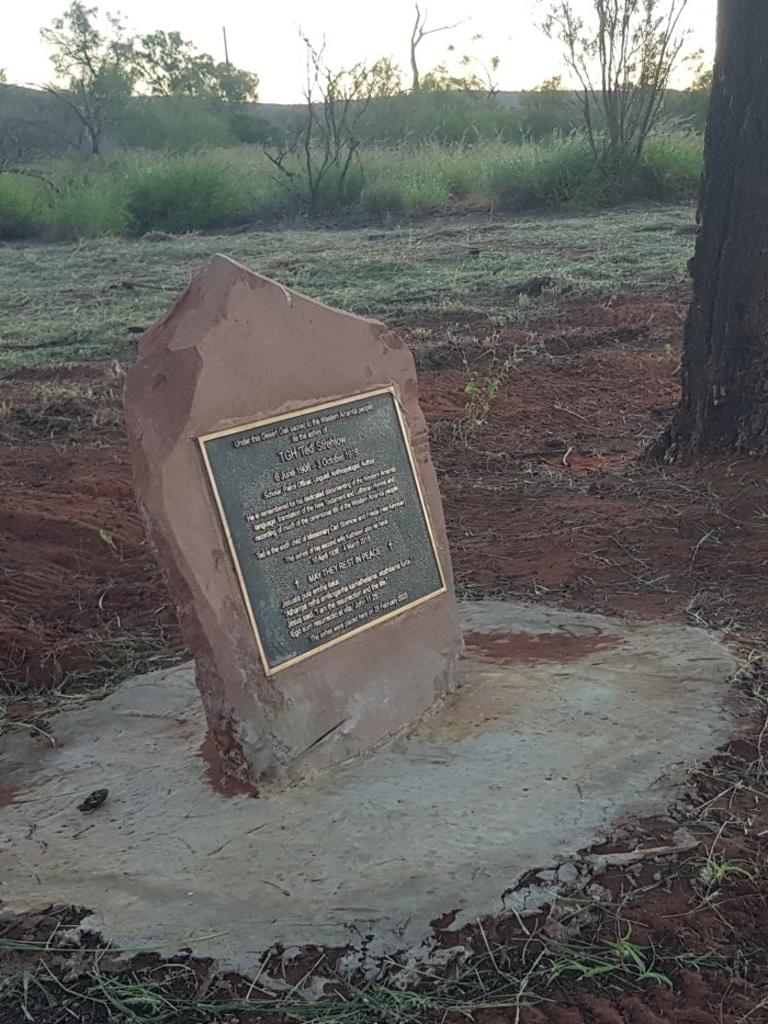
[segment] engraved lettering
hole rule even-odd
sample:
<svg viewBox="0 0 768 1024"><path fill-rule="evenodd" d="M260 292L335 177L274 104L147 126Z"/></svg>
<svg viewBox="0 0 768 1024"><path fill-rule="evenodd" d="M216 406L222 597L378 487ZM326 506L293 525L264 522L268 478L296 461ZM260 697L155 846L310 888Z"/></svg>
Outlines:
<svg viewBox="0 0 768 1024"><path fill-rule="evenodd" d="M391 392L383 391L263 425L256 424L202 439L244 596L269 669L276 669L426 600L443 590L442 576L407 443Z"/></svg>

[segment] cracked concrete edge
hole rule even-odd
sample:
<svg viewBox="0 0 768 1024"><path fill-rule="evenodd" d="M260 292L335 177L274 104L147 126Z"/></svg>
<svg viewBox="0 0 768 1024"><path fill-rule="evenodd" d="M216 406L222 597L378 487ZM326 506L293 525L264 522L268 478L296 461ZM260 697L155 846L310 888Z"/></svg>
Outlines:
<svg viewBox="0 0 768 1024"><path fill-rule="evenodd" d="M383 982L400 989L423 980L424 971L438 974L461 966L477 951L463 943L446 946L441 934L460 930L450 925L444 929L433 927L430 935L416 945L398 944L389 939L352 935L345 947L321 948L314 946L290 947L273 946L263 952L257 964L249 967L237 958L214 958L218 971L233 971L251 980L258 979L261 989L278 996L290 993L312 1002L326 997L326 987L342 981L350 984ZM461 923L460 931L492 921L517 923L523 932L527 921L547 911L561 938L576 937L597 909L607 909L618 901L598 880L611 865L610 858L592 853L593 847L607 843L631 842L636 833L631 824L640 825L640 821L605 830L586 851L549 864L531 867L499 894L499 911ZM685 842L692 837L685 824L693 808L678 798L669 805L668 816L657 816L656 821L667 820L677 845L649 857L639 850L635 862L620 869L629 876L638 875L644 864L653 864L661 872L667 864L701 844ZM61 933L74 940L103 934L104 926L98 914L90 914L77 925ZM165 950L149 944L116 951L115 961L129 963L137 954L155 952L166 962L178 957L180 950ZM285 981L284 970L313 959L318 970L310 967L299 985ZM322 974L322 958L335 958L334 976ZM196 958L193 947L183 949ZM526 877L532 881L520 885ZM572 919L563 925L562 918Z"/></svg>

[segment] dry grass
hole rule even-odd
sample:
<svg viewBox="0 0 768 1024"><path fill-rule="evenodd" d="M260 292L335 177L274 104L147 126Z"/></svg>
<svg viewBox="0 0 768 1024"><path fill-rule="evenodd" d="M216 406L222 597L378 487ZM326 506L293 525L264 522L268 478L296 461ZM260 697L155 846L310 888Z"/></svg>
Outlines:
<svg viewBox="0 0 768 1024"><path fill-rule="evenodd" d="M410 329L417 352L436 343L476 348L472 325L481 325L483 339L507 324L522 326L557 314L564 302L591 296L666 291L685 280L693 240L676 229L692 222L692 209L679 205L588 215L513 219L461 216L378 230L293 230L223 235L195 234L128 241L108 238L74 244L0 245L0 372L96 359L133 360L137 336L162 313L214 253L223 251L251 268L322 301ZM528 294L532 280L549 282L535 294Z"/></svg>

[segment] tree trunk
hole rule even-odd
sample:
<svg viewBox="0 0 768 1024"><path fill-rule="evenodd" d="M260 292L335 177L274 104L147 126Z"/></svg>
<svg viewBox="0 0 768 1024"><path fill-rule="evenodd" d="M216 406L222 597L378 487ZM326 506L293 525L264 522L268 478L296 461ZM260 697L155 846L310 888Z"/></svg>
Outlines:
<svg viewBox="0 0 768 1024"><path fill-rule="evenodd" d="M412 41L411 46L410 59L412 75L411 92L415 93L420 91L420 76L417 63L416 50L416 45Z"/></svg>
<svg viewBox="0 0 768 1024"><path fill-rule="evenodd" d="M689 266L693 281L693 296L685 329L681 403L670 426L652 448L652 454L670 461L728 453L768 454L768 0L719 0L716 60L706 135L703 185L699 209L695 255Z"/></svg>

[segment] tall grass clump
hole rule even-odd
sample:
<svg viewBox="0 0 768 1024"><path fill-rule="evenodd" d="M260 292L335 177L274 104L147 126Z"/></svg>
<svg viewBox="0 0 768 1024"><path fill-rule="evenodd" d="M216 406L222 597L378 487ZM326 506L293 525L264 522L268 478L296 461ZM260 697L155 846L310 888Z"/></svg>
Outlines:
<svg viewBox="0 0 768 1024"><path fill-rule="evenodd" d="M507 152L516 149L517 145L500 142L486 141L479 145L443 144L428 142L417 148L398 147L395 151L396 157L388 171L394 180L405 174L410 175L413 181L429 182L432 189L446 190L450 198L477 194L478 181L483 167L495 152L502 150Z"/></svg>
<svg viewBox="0 0 768 1024"><path fill-rule="evenodd" d="M425 214L438 211L447 206L453 194L462 192L460 177L461 147L443 147L435 143L428 143L417 149L401 146L388 148L380 147L373 148L363 154L367 181L365 202L360 202L366 212L377 213L371 206L371 194L388 197L389 209L381 212L402 212L406 214Z"/></svg>
<svg viewBox="0 0 768 1024"><path fill-rule="evenodd" d="M694 132L677 132L652 136L646 141L642 165L645 170L646 188L655 190L659 198L670 199L686 198L698 190L703 170L703 152L702 137Z"/></svg>
<svg viewBox="0 0 768 1024"><path fill-rule="evenodd" d="M677 133L652 136L647 140L641 158L637 161L615 159L610 163L596 165L593 175L586 181L577 198L577 204L585 209L613 205L635 200L678 201L691 198L697 194L703 167L703 149L701 137L688 133Z"/></svg>
<svg viewBox="0 0 768 1024"><path fill-rule="evenodd" d="M43 191L45 186L34 180L14 173L2 173L0 177L0 240L11 240L35 237L40 231L42 220L42 210L44 203Z"/></svg>
<svg viewBox="0 0 768 1024"><path fill-rule="evenodd" d="M446 183L437 176L427 176L413 175L407 177L404 182L405 205L408 212L422 214L437 212L446 207L451 199L451 193Z"/></svg>
<svg viewBox="0 0 768 1024"><path fill-rule="evenodd" d="M595 177L596 169L594 159L586 141L577 135L543 143L528 143L496 150L486 167L482 180L482 192L504 210L519 211L544 207L556 208L577 203Z"/></svg>
<svg viewBox="0 0 768 1024"><path fill-rule="evenodd" d="M132 169L125 178L124 189L126 208L132 233L141 234L151 230L162 230L171 233L179 233L225 226L238 222L243 216L243 198L234 176L218 163L202 154L191 157L165 157L156 163Z"/></svg>
<svg viewBox="0 0 768 1024"><path fill-rule="evenodd" d="M361 192L360 203L363 212L371 216L380 217L403 212L406 204L406 199L403 188L395 182L380 180L365 186Z"/></svg>
<svg viewBox="0 0 768 1024"><path fill-rule="evenodd" d="M46 211L43 232L46 238L53 240L63 240L109 236L125 236L130 230L130 217L125 204L125 198L112 182L104 181L89 187L71 185L52 198Z"/></svg>
<svg viewBox="0 0 768 1024"><path fill-rule="evenodd" d="M314 196L310 190L306 173L303 167L298 168L293 179L293 186L286 191L286 199L296 212L306 212L310 214L334 214L358 205L366 180L361 162L357 161L350 165L345 174L337 167L330 168L320 181Z"/></svg>
<svg viewBox="0 0 768 1024"><path fill-rule="evenodd" d="M697 189L702 166L702 142L700 136L679 134L651 137L641 160L637 163L615 159L610 163L597 161L585 139L578 134L545 142L496 148L484 168L482 193L503 209L514 211L541 208L565 208L588 209L606 207L633 200L679 200L693 195Z"/></svg>
<svg viewBox="0 0 768 1024"><path fill-rule="evenodd" d="M696 195L702 167L702 136L682 130L651 135L639 162L596 160L584 136L575 133L540 142L511 143L498 139L471 145L456 143L362 147L345 174L331 167L312 186L300 158L294 158L288 174L279 172L257 145L185 153L116 153L96 160L57 158L29 168L30 174L0 173L0 240L43 237L52 240L109 235L138 235L157 230L174 233L221 228L250 222L273 223L292 216L335 217L351 212L376 217L402 217L440 212L458 199L481 208L488 203L510 212L568 208L589 210L637 200L678 201Z"/></svg>

